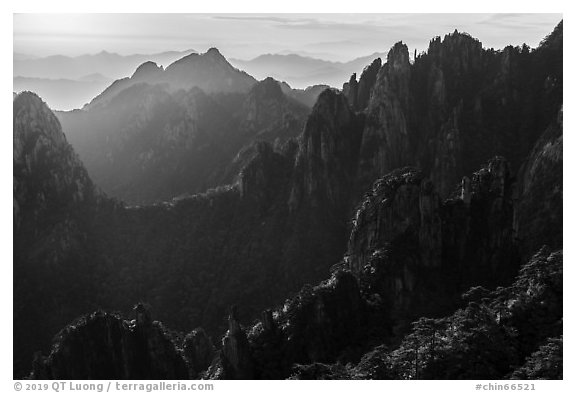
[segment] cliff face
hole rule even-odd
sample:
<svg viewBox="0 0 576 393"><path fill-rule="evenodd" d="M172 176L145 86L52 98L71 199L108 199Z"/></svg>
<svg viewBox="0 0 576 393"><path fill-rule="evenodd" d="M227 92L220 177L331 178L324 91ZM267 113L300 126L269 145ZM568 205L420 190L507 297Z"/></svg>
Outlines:
<svg viewBox="0 0 576 393"><path fill-rule="evenodd" d="M356 116L350 109L347 101L343 94L330 90L325 90L319 97L317 102L307 120L306 125L299 139L299 147L295 165L295 181L292 189L289 203L292 210L296 209L302 203L318 206L325 203L339 213L347 207L349 191L355 175L355 166L362 129L362 119Z"/></svg>
<svg viewBox="0 0 576 393"><path fill-rule="evenodd" d="M93 251L93 243L89 241L94 213L97 209L114 209L113 204L106 203L89 178L84 168L63 134L58 120L41 99L32 93L24 92L14 98L13 136L13 153L14 285L15 311L14 316L15 344L14 359L15 370L29 370L31 352L44 347L54 333L63 326L63 319L71 320L81 312L86 312L94 307L93 300L83 296L91 293L99 277L95 274L93 260L87 256Z"/></svg>
<svg viewBox="0 0 576 393"><path fill-rule="evenodd" d="M15 229L19 229L20 225L33 217L37 220L49 220L51 215L56 215L71 204L80 206L94 201L97 195L95 188L78 158L68 143L57 119L41 99L32 93L24 92L15 97L13 105L14 109L13 118L14 214Z"/></svg>
<svg viewBox="0 0 576 393"><path fill-rule="evenodd" d="M520 240L523 254L529 254L535 251L539 243L544 243L554 247L562 247L563 199L563 113L561 109L557 117L550 125L538 141L519 173L519 180L518 191L520 198L515 219L516 229Z"/></svg>
<svg viewBox="0 0 576 393"><path fill-rule="evenodd" d="M508 47L501 51L485 50L480 42L464 33L457 32L433 39L426 53L421 54L410 64L407 47L399 42L389 52L387 60L380 68L376 61L367 68L357 83L354 75L344 87L344 91L354 111L365 111L366 117L358 163L358 189L367 189L373 180L396 168L410 165L422 168L443 198L448 197L454 184L492 157L499 155L507 157L514 173L518 170L541 133L555 115L560 105L562 92L561 52L562 30L561 23L554 33L547 37L537 49L531 51L526 47ZM360 84L370 98L365 104L359 102ZM377 78L372 77L377 69Z"/></svg>
<svg viewBox="0 0 576 393"><path fill-rule="evenodd" d="M513 206L512 183L507 162L499 157L490 161L487 166L474 174L471 179L464 178L454 197L442 202L432 182L426 179L420 171L409 168L392 172L376 182L372 191L361 204L355 216L346 257L346 261L351 271L361 275L370 273L370 285L382 296L400 327L404 318L410 319L412 313L420 315L424 313L434 314L442 311L460 291L472 285L483 285L510 280L518 267L519 261L513 230ZM450 277L450 288L437 286L433 277Z"/></svg>
<svg viewBox="0 0 576 393"><path fill-rule="evenodd" d="M372 180L396 168L410 164L409 153L408 125L409 117L409 85L411 73L407 46L399 42L389 51L387 61L379 71L375 84L372 89L371 97L367 109L366 124L363 132L360 153L360 160L358 166L359 180L359 188L362 189L368 186Z"/></svg>
<svg viewBox="0 0 576 393"><path fill-rule="evenodd" d="M343 88L343 92L347 99L351 107L357 111L363 111L367 106L371 97L371 92L377 78L378 73L382 66L382 62L380 58L377 58L369 65L365 67L358 82L355 73L351 76L349 82L344 84Z"/></svg>

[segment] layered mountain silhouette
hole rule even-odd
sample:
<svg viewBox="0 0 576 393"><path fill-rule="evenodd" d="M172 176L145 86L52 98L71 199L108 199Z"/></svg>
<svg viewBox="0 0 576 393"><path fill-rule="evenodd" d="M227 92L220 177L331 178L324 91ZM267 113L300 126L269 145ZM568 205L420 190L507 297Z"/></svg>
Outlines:
<svg viewBox="0 0 576 393"><path fill-rule="evenodd" d="M138 65L146 61L151 61L165 65L169 64L189 54L197 52L191 49L184 51L173 51L151 54L137 54L124 56L119 54L103 51L99 53L78 56L74 57L58 55L43 57L29 56L15 53L13 58L14 76L31 77L54 79L78 79L90 74L99 73L109 78L120 78L130 74Z"/></svg>
<svg viewBox="0 0 576 393"><path fill-rule="evenodd" d="M83 109L57 114L70 141L84 162L92 178L110 195L132 204L160 202L187 194L201 192L213 187L233 182L240 169L254 154L254 143L261 141L281 144L299 134L309 111L307 107L283 92L283 86L271 78L257 82L247 75L235 69L214 49L203 55L191 55L180 60L164 70L152 63L143 63L129 79L117 81ZM185 90L186 84L193 87ZM183 79L178 75L189 75Z"/></svg>
<svg viewBox="0 0 576 393"><path fill-rule="evenodd" d="M536 48L483 49L480 42L459 31L431 41L428 51L410 62L406 45L398 43L389 51L386 62L374 61L340 90L324 89L310 111L283 92L282 85L269 78L259 83L234 69L215 51L184 58L164 70L152 64L143 64L130 79L117 82L82 111L54 114L33 93L22 93L14 99L15 376L68 379L89 378L406 378L562 378L562 23ZM162 199L165 203L130 208L98 191L90 177L111 195L140 203ZM204 61L218 73L239 77L229 82L204 75ZM74 145L88 169L78 160L66 138Z"/></svg>
<svg viewBox="0 0 576 393"><path fill-rule="evenodd" d="M346 62L336 62L314 58L297 54L265 54L249 60L230 59L230 62L237 67L244 70L257 78L264 78L269 76L281 81L284 81L298 88L303 88L320 83L326 84L335 87L340 87L348 78L352 73L361 71L366 64L380 57L385 57L385 54L379 53L375 53L368 56L362 57Z"/></svg>
<svg viewBox="0 0 576 393"><path fill-rule="evenodd" d="M86 75L78 79L56 79L29 77L17 77L13 78L13 88L15 92L29 91L33 91L40 95L49 103L51 108L55 110L72 110L82 106L90 101L95 96L99 94L110 84L112 80L100 74Z"/></svg>

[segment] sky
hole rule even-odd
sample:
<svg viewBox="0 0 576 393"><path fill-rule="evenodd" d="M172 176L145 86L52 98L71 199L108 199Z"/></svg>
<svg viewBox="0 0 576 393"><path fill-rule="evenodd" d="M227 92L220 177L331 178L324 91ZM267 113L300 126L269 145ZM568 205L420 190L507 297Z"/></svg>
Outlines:
<svg viewBox="0 0 576 393"><path fill-rule="evenodd" d="M345 61L377 52L386 52L395 42L404 41L412 52L425 50L431 38L458 30L468 33L481 41L485 47L500 49L508 45L519 45L526 43L533 48L547 35L562 18L560 14L288 14L56 14L13 14L13 50L17 53L42 57L52 55L76 56L107 51L126 55L135 53L148 54L174 50L192 49L204 53L209 47L217 47L227 58L250 59L265 53L295 53L335 61Z"/></svg>

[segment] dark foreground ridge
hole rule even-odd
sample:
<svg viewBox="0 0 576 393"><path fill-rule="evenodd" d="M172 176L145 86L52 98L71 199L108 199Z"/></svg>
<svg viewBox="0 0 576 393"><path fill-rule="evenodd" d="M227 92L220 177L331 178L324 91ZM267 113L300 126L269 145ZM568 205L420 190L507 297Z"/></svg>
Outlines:
<svg viewBox="0 0 576 393"><path fill-rule="evenodd" d="M357 211L346 258L334 268L331 278L316 286L307 286L277 309L265 311L255 324L243 328L236 307L230 311L227 332L216 349L204 335L194 331L183 341L164 337L162 355L158 355L157 333L133 344L144 354L137 359L148 359L161 370L180 370L178 359L185 360L190 377L226 379L333 378L424 379L491 379L547 376L561 379L561 371L562 309L562 252L544 247L524 265L514 280L519 262L515 241L511 236L513 222L511 184L507 161L496 157L470 179L465 178L453 197L441 203L431 183L417 170L410 168L397 170L377 181ZM84 359L82 349L92 340L108 336L109 322L103 332L83 320L62 332L49 357L43 361L36 359L34 375L73 378L97 375L96 359ZM131 324L105 314L94 314L88 320L111 319L129 335ZM100 346L103 359L118 351L125 340ZM138 362L126 354L118 361L126 363L122 369L142 369ZM102 378L130 378L130 374L121 374L110 368ZM63 364L74 364L78 369L56 372L59 358ZM549 351L556 355L551 359L543 358ZM152 367L147 375L160 375ZM450 287L439 283L450 278ZM72 338L83 334L88 336L77 340ZM491 229L479 233L478 227ZM159 322L149 325L161 329Z"/></svg>

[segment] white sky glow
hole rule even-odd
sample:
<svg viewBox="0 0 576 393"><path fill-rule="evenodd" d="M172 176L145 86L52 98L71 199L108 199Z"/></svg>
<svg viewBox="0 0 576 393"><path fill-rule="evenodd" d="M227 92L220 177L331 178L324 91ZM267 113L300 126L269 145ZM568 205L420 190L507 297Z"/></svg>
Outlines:
<svg viewBox="0 0 576 393"><path fill-rule="evenodd" d="M547 35L562 18L562 14L280 14L14 14L13 35L14 51L28 55L45 56L58 54L74 56L105 51L123 54L154 53L172 50L194 49L202 53L211 46L218 47L225 56L233 58L249 59L264 53L298 53L333 60L344 61L376 52L385 52L396 42L402 40L413 50L423 51L427 48L429 40L435 36L444 35L457 29L468 33L482 41L484 46L500 49L509 44L518 45L526 43L533 48Z"/></svg>

